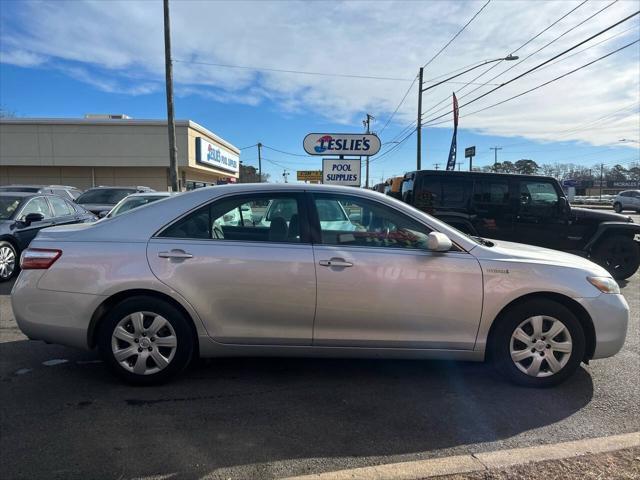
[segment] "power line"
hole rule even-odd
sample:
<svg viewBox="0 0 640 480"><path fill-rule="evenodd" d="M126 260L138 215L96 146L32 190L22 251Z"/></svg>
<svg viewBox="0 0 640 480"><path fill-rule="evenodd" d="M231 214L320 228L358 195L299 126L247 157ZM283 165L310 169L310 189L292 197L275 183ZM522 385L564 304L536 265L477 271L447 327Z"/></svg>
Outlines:
<svg viewBox="0 0 640 480"><path fill-rule="evenodd" d="M545 45L503 71L488 80L487 84L523 62L546 48L576 28L587 22L618 1L614 1L568 30L556 37ZM516 53L570 15L585 4L589 0L584 1L563 15L537 34L518 47L512 54ZM470 84L498 66L502 62L498 62L471 80L469 83ZM448 101L450 97L446 97L432 107L423 113L430 112L440 105ZM459 97L460 100L464 98L486 85L482 85ZM460 92L465 89L468 85L466 85L457 91ZM442 107L435 112L442 111Z"/></svg>
<svg viewBox="0 0 640 480"><path fill-rule="evenodd" d="M404 102L407 97L409 93L412 89L418 77L416 76L399 103L380 131L379 130L379 134L383 134L382 133L386 128L389 124Z"/></svg>
<svg viewBox="0 0 640 480"><path fill-rule="evenodd" d="M467 27L488 5L492 0L488 0L475 14L441 49L429 60L422 66L425 68L430 64L450 45ZM422 88L422 86L419 87Z"/></svg>
<svg viewBox="0 0 640 480"><path fill-rule="evenodd" d="M239 149L239 150L243 150L256 147L258 145L257 143L249 146L248 146L240 148Z"/></svg>
<svg viewBox="0 0 640 480"><path fill-rule="evenodd" d="M263 144L263 147L273 151L275 151L279 153L288 155L292 156L309 158L314 156L312 156L304 154L299 154L282 150Z"/></svg>
<svg viewBox="0 0 640 480"><path fill-rule="evenodd" d="M462 108L471 104L502 88L527 75L575 49L612 29L638 15L640 11L636 11L636 12L615 23L595 34L567 49L547 60L514 77L498 86L484 93L462 105L458 108ZM454 111L452 109L451 111L429 120L428 120L423 123L431 123L450 114Z"/></svg>
<svg viewBox="0 0 640 480"><path fill-rule="evenodd" d="M496 103L464 115L462 116L467 117L500 105L536 90L577 72L591 65L640 42L640 40L635 41L627 44L594 60L550 80L528 90ZM444 122L430 123L428 125L436 125L442 123L448 122L448 120L442 121ZM461 108L472 102L468 102L467 104L461 106Z"/></svg>

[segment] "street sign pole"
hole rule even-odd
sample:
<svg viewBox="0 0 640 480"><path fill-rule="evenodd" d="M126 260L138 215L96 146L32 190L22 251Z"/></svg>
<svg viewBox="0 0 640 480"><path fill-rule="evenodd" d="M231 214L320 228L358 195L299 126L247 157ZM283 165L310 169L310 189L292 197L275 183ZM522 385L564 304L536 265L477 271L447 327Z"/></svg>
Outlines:
<svg viewBox="0 0 640 480"><path fill-rule="evenodd" d="M475 146L471 146L473 147L469 147L465 148L465 157L470 159L469 160L469 170L471 173L473 166L473 157L475 156L476 150Z"/></svg>

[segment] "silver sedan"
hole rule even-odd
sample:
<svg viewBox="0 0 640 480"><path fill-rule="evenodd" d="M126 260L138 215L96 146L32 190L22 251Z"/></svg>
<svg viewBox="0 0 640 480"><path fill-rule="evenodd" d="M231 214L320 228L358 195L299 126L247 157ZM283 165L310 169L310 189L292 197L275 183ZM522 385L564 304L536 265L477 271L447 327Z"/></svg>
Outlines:
<svg viewBox="0 0 640 480"><path fill-rule="evenodd" d="M247 184L201 189L136 209L105 222L51 228L41 231L21 259L22 271L12 291L13 308L19 327L30 338L88 349L98 348L114 372L130 383L148 384L164 381L183 370L194 357L251 356L294 356L424 358L490 361L510 380L529 386L550 386L565 380L584 361L616 355L624 343L629 311L616 283L604 269L586 259L560 252L512 243L470 237L393 198L364 190L328 186Z"/></svg>

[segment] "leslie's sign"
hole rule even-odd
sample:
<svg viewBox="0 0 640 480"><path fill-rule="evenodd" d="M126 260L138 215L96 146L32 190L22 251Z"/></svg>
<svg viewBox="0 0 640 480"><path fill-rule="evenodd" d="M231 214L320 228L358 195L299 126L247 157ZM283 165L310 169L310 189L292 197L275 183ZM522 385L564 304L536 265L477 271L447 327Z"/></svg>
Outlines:
<svg viewBox="0 0 640 480"><path fill-rule="evenodd" d="M321 156L331 155L368 156L374 155L380 150L381 144L380 139L374 134L338 134L316 133L310 133L304 138L303 145L306 152L311 155L323 155Z"/></svg>
<svg viewBox="0 0 640 480"><path fill-rule="evenodd" d="M211 166L235 173L239 172L239 156L235 154L222 149L215 145L208 142L201 137L196 137L196 161L199 163Z"/></svg>

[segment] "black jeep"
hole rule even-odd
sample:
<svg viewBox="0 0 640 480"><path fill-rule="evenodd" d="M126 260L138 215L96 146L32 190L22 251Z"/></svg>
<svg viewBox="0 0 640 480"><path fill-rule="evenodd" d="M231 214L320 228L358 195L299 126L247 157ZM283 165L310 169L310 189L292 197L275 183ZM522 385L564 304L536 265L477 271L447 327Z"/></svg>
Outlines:
<svg viewBox="0 0 640 480"><path fill-rule="evenodd" d="M640 233L640 225L633 222L630 217L605 211L576 208L570 205L558 181L551 177L471 172L429 171L416 171L405 174L402 186L402 200L430 214L471 235L529 244L566 251L587 257L606 268L617 279L626 279L635 273L640 263L640 244L634 237Z"/></svg>

